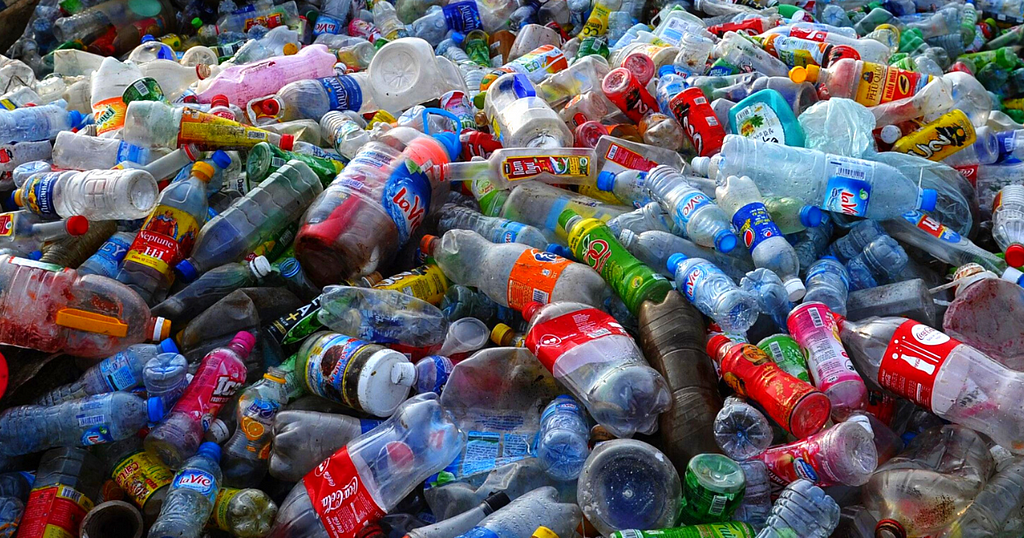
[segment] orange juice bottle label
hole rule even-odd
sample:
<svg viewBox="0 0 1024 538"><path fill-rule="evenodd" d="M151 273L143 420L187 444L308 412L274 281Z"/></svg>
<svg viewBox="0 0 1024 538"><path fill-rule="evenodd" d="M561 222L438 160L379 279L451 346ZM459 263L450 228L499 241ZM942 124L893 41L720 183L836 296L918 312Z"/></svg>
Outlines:
<svg viewBox="0 0 1024 538"><path fill-rule="evenodd" d="M102 134L114 130L121 129L124 125L127 106L119 95L96 103L92 108L95 120L97 134Z"/></svg>
<svg viewBox="0 0 1024 538"><path fill-rule="evenodd" d="M520 311L528 304L535 301L544 304L549 302L554 287L562 271L572 262L553 254L535 249L527 249L517 259L510 274L507 293L507 301L510 308Z"/></svg>

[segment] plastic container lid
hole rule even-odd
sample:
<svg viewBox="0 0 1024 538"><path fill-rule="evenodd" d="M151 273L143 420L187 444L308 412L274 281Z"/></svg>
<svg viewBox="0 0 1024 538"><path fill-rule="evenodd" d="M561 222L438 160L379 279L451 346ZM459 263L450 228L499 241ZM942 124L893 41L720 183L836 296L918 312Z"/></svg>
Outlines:
<svg viewBox="0 0 1024 538"><path fill-rule="evenodd" d="M198 271L188 259L184 259L174 266L174 270L186 283L194 281L199 275Z"/></svg>
<svg viewBox="0 0 1024 538"><path fill-rule="evenodd" d="M299 50L298 46L294 43L289 42L284 45L282 49L283 55L288 56L296 54Z"/></svg>
<svg viewBox="0 0 1024 538"><path fill-rule="evenodd" d="M466 38L466 34L456 31L452 31L450 35L451 38L457 45L462 46Z"/></svg>
<svg viewBox="0 0 1024 538"><path fill-rule="evenodd" d="M675 274L676 271L679 264L683 262L688 258L685 254L681 253L677 253L670 255L667 261L667 270L673 274Z"/></svg>
<svg viewBox="0 0 1024 538"><path fill-rule="evenodd" d="M721 230L715 235L715 244L716 250L723 253L727 253L733 250L737 245L738 241L736 236L731 231Z"/></svg>
<svg viewBox="0 0 1024 538"><path fill-rule="evenodd" d="M490 340L495 344L499 346L507 345L503 341L507 335L513 333L513 328L503 323L497 323L490 333Z"/></svg>
<svg viewBox="0 0 1024 538"><path fill-rule="evenodd" d="M179 349L173 340L169 338L165 338L158 344L160 349L162 353L179 353Z"/></svg>
<svg viewBox="0 0 1024 538"><path fill-rule="evenodd" d="M1013 243L1005 250L1005 259L1008 265L1012 267L1018 268L1024 265L1024 245L1017 243Z"/></svg>
<svg viewBox="0 0 1024 538"><path fill-rule="evenodd" d="M805 295L806 289L802 281L798 278L792 278L783 283L791 301L797 301Z"/></svg>
<svg viewBox="0 0 1024 538"><path fill-rule="evenodd" d="M820 226L823 221L824 216L822 211L817 206L807 205L800 210L799 217L801 224L808 228Z"/></svg>
<svg viewBox="0 0 1024 538"><path fill-rule="evenodd" d="M271 272L272 268L270 262L266 257L261 255L255 258L249 262L249 266L253 273L259 278L265 277Z"/></svg>
<svg viewBox="0 0 1024 538"><path fill-rule="evenodd" d="M147 401L148 420L152 423L158 423L164 418L164 406L162 400L157 397L150 397Z"/></svg>
<svg viewBox="0 0 1024 538"><path fill-rule="evenodd" d="M232 340L232 342L238 342L242 344L245 349L247 353L251 352L256 342L256 338L250 333L246 331L239 331Z"/></svg>
<svg viewBox="0 0 1024 538"><path fill-rule="evenodd" d="M198 17L194 17L190 22L191 26L195 29L199 28L203 25L203 21Z"/></svg>
<svg viewBox="0 0 1024 538"><path fill-rule="evenodd" d="M602 191L612 191L613 189L614 183L616 176L615 172L607 171L602 171L598 176L597 181L597 185L598 189Z"/></svg>
<svg viewBox="0 0 1024 538"><path fill-rule="evenodd" d="M922 189L920 209L924 211L931 211L935 210L937 199L937 191L934 189Z"/></svg>
<svg viewBox="0 0 1024 538"><path fill-rule="evenodd" d="M150 34L147 34L142 37L140 42L143 43L151 42L156 40L154 36Z"/></svg>
<svg viewBox="0 0 1024 538"><path fill-rule="evenodd" d="M202 161L194 163L191 171L191 175L205 182L209 181L215 173L213 166Z"/></svg>
<svg viewBox="0 0 1024 538"><path fill-rule="evenodd" d="M396 384L408 387L412 387L416 381L416 369L414 364L410 362L399 362L394 365L391 371L391 381Z"/></svg>
<svg viewBox="0 0 1024 538"><path fill-rule="evenodd" d="M425 253L429 255L433 254L434 248L436 245L435 240L438 240L437 236L426 234L421 238L419 246L420 250Z"/></svg>
<svg viewBox="0 0 1024 538"><path fill-rule="evenodd" d="M69 235L74 236L80 236L88 232L89 228L89 222L84 216L76 215L68 218L65 222L65 228Z"/></svg>
<svg viewBox="0 0 1024 538"><path fill-rule="evenodd" d="M276 116L279 114L281 107L279 102L274 98L269 98L260 102L259 105L264 113L272 116Z"/></svg>
<svg viewBox="0 0 1024 538"><path fill-rule="evenodd" d="M458 134L451 132L441 132L430 135L444 147L451 161L454 162L458 160L461 154L462 148L460 139Z"/></svg>
<svg viewBox="0 0 1024 538"><path fill-rule="evenodd" d="M73 127L77 127L82 123L83 119L82 113L77 110L68 111L68 120L69 124Z"/></svg>
<svg viewBox="0 0 1024 538"><path fill-rule="evenodd" d="M211 442L203 442L198 449L198 454L205 456L219 463L221 456L221 449L218 444Z"/></svg>
<svg viewBox="0 0 1024 538"><path fill-rule="evenodd" d="M658 78L662 77L666 75L675 74L680 74L676 68L673 64L668 64L670 65L665 65L659 68L657 72Z"/></svg>

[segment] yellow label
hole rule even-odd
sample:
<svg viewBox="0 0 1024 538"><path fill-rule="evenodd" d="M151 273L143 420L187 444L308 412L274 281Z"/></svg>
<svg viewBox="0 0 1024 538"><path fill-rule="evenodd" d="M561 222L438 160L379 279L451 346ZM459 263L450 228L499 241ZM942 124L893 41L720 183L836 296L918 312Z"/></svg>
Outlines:
<svg viewBox="0 0 1024 538"><path fill-rule="evenodd" d="M197 110L186 108L183 112L180 127L178 142L179 147L188 144L193 144L202 150L229 149L247 149L261 142L269 142L269 132L249 126L211 114L204 113Z"/></svg>
<svg viewBox="0 0 1024 538"><path fill-rule="evenodd" d="M935 161L939 161L960 150L976 141L976 133L973 125L965 113L960 110L953 110L918 130L896 141L892 149L896 152L914 155Z"/></svg>
<svg viewBox="0 0 1024 538"><path fill-rule="evenodd" d="M598 3L593 9L589 17L579 35L581 39L588 37L594 37L602 35L606 33L608 20L610 12L609 8L602 3Z"/></svg>
<svg viewBox="0 0 1024 538"><path fill-rule="evenodd" d="M606 191L602 191L592 184L587 183L585 184L578 185L578 192L583 195L607 204L616 205L620 205L623 203L617 199L612 192Z"/></svg>
<svg viewBox="0 0 1024 538"><path fill-rule="evenodd" d="M95 121L97 135L111 131L120 129L124 126L126 110L127 106L119 95L96 103L92 108Z"/></svg>
<svg viewBox="0 0 1024 538"><path fill-rule="evenodd" d="M213 524L222 530L230 532L228 524L228 509L231 501L243 491L239 489L225 487L219 489L215 501L213 513Z"/></svg>
<svg viewBox="0 0 1024 538"><path fill-rule="evenodd" d="M180 209L160 205L154 210L144 223L125 258L125 262L133 262L148 266L164 274L168 274L170 267L185 257L192 249L200 228L195 218Z"/></svg>
<svg viewBox="0 0 1024 538"><path fill-rule="evenodd" d="M855 100L864 105L869 107L878 105L881 99L884 80L886 70L885 66L869 62L864 62L861 77L857 89Z"/></svg>
<svg viewBox="0 0 1024 538"><path fill-rule="evenodd" d="M160 489L171 484L174 474L161 462L145 451L140 451L128 457L114 468L111 474L114 480L125 492L138 507L142 508L153 494Z"/></svg>
<svg viewBox="0 0 1024 538"><path fill-rule="evenodd" d="M444 296L449 284L441 269L437 265L428 264L409 271L397 274L376 284L372 288L398 291L417 298L435 305L439 305Z"/></svg>

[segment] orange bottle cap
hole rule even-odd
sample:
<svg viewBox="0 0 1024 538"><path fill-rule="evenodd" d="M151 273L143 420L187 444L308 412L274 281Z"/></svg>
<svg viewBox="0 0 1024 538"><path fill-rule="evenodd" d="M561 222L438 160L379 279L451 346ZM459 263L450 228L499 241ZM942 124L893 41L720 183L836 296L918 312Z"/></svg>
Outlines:
<svg viewBox="0 0 1024 538"><path fill-rule="evenodd" d="M192 168L191 175L205 182L209 181L215 173L214 168L208 163L200 161L195 163Z"/></svg>

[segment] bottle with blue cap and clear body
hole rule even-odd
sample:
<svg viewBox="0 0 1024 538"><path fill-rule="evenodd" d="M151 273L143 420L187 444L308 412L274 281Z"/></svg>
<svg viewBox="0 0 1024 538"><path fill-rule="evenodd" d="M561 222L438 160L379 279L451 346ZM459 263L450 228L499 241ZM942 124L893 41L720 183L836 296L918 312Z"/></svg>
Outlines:
<svg viewBox="0 0 1024 538"><path fill-rule="evenodd" d="M724 331L731 333L743 333L755 323L760 312L758 298L736 285L728 276L712 263L700 258L690 258L678 252L668 258L667 269L674 274L678 290L704 314L719 324Z"/></svg>
<svg viewBox="0 0 1024 538"><path fill-rule="evenodd" d="M761 193L751 179L745 176L728 176L726 180L717 187L716 196L719 206L728 214L732 215L732 222L750 253L756 267L770 269L782 279L790 300L798 300L804 295L805 289L799 277L799 257L775 224L762 201Z"/></svg>
<svg viewBox="0 0 1024 538"><path fill-rule="evenodd" d="M838 525L840 517L840 509L837 503L819 487L804 479L798 479L787 486L776 501L766 522L766 526L757 534L757 538L784 538L794 536L802 538L828 538Z"/></svg>
<svg viewBox="0 0 1024 538"><path fill-rule="evenodd" d="M863 220L855 224L849 229L847 234L835 240L828 249L828 254L834 257L841 263L845 263L860 254L867 245L882 235L886 235L885 231L877 221L871 220Z"/></svg>
<svg viewBox="0 0 1024 538"><path fill-rule="evenodd" d="M845 265L849 276L850 290L854 291L876 287L880 285L895 281L908 263L908 257L903 248L893 239L886 234L877 238L866 245L860 254L848 261Z"/></svg>
<svg viewBox="0 0 1024 538"><path fill-rule="evenodd" d="M148 398L147 405L150 422L157 423L163 418L165 411L172 408L189 383L188 363L185 357L175 352L168 352L157 355L146 362L142 371L142 377Z"/></svg>
<svg viewBox="0 0 1024 538"><path fill-rule="evenodd" d="M308 205L324 190L318 177L306 164L294 159L285 164L252 190L203 226L196 239L191 256L177 264L175 270L187 281L192 281L200 274L215 267L236 261L250 252L257 246L278 234L293 221L297 220Z"/></svg>
<svg viewBox="0 0 1024 538"><path fill-rule="evenodd" d="M468 208L448 203L441 208L437 228L440 235L452 229L467 229L472 230L494 243L522 243L538 249L546 249L549 242L542 232L535 227L498 217L490 217Z"/></svg>
<svg viewBox="0 0 1024 538"><path fill-rule="evenodd" d="M619 235L619 241L635 256L651 268L657 268L671 276L675 274L665 269L669 257L676 253L681 253L691 258L702 258L708 260L728 275L733 281L738 282L749 272L755 270L747 252L743 250L735 250L726 254L696 244L688 240L668 232L652 230L636 234L630 230L622 230Z"/></svg>
<svg viewBox="0 0 1024 538"><path fill-rule="evenodd" d="M526 75L515 73L508 73L494 80L487 90L483 109L492 126L492 131L499 139L505 148L567 148L573 145L574 137L566 124L559 116L544 100L537 96L535 87Z"/></svg>
<svg viewBox="0 0 1024 538"><path fill-rule="evenodd" d="M251 260L224 264L207 271L180 290L153 307L152 311L176 324L181 322L190 320L236 289L257 285L272 272L272 266L264 256L257 256Z"/></svg>
<svg viewBox="0 0 1024 538"><path fill-rule="evenodd" d="M802 272L806 273L807 269L827 251L835 227L831 214L824 212L821 225L807 229L794 235L787 237L797 254Z"/></svg>
<svg viewBox="0 0 1024 538"><path fill-rule="evenodd" d="M617 237L627 230L639 234L649 231L658 231L671 233L674 228L674 224L666 211L656 202L650 202L645 205L628 213L624 213L607 221L607 225Z"/></svg>
<svg viewBox="0 0 1024 538"><path fill-rule="evenodd" d="M811 265L806 274L805 281L807 292L804 298L804 302L820 302L826 305L832 312L845 317L847 313L847 301L850 288L850 279L845 267L834 256L825 256Z"/></svg>
<svg viewBox="0 0 1024 538"><path fill-rule="evenodd" d="M67 111L67 102L61 99L50 104L40 106L19 108L0 114L0 143L35 141L54 139L60 132L70 130L82 122L83 116L78 110Z"/></svg>
<svg viewBox="0 0 1024 538"><path fill-rule="evenodd" d="M62 131L57 136L53 146L53 164L59 168L83 170L102 169L109 169L123 162L140 167L149 163L151 154L149 149L115 139L90 136L69 131Z"/></svg>
<svg viewBox="0 0 1024 538"><path fill-rule="evenodd" d="M763 202L776 226L786 235L797 233L809 228L820 226L824 218L824 214L817 206L804 204L800 199L784 196L776 196L772 197L764 197Z"/></svg>
<svg viewBox="0 0 1024 538"><path fill-rule="evenodd" d="M645 184L648 175L647 171L628 169L617 173L610 171L603 171L598 176L596 184L599 190L612 193L620 202L639 208L652 201Z"/></svg>
<svg viewBox="0 0 1024 538"><path fill-rule="evenodd" d="M574 480L578 477L589 454L589 445L590 430L584 410L575 399L567 395L560 395L547 405L541 414L540 429L537 435L536 450L537 457L542 463L548 475L557 480L563 481Z"/></svg>
<svg viewBox="0 0 1024 538"><path fill-rule="evenodd" d="M116 232L93 254L77 268L77 272L81 275L95 274L111 278L115 277L124 258L134 240L135 233L127 232Z"/></svg>
<svg viewBox="0 0 1024 538"><path fill-rule="evenodd" d="M773 438L772 428L766 417L756 408L743 399L737 396L729 396L724 402L714 421L714 439L725 455L738 461L748 460L761 454L771 445Z"/></svg>
<svg viewBox="0 0 1024 538"><path fill-rule="evenodd" d="M682 231L687 238L702 246L712 247L721 252L728 252L734 249L738 242L726 215L707 195L690 185L680 173L665 165L659 165L649 171L646 182L652 199L660 203L671 216L677 228Z"/></svg>
<svg viewBox="0 0 1024 538"><path fill-rule="evenodd" d="M199 538L203 533L206 523L213 511L214 505L222 480L222 473L220 467L221 449L216 443L206 442L200 446L197 454L185 462L173 479L156 521L151 527L147 536L151 538Z"/></svg>
<svg viewBox="0 0 1024 538"><path fill-rule="evenodd" d="M786 319L793 307L793 303L790 299L790 295L783 282L777 274L767 268L758 268L743 277L740 282L741 288L758 298L760 310L769 316L778 328L786 333Z"/></svg>
<svg viewBox="0 0 1024 538"><path fill-rule="evenodd" d="M68 401L52 406L30 405L10 408L0 415L0 456L16 456L61 446L87 446L112 442L123 439L135 434L146 424L148 416L145 401L131 393L118 391Z"/></svg>
<svg viewBox="0 0 1024 538"><path fill-rule="evenodd" d="M156 180L146 171L139 169L98 169L81 172L73 170L32 175L14 194L15 201L37 213L49 217L68 217L79 215L93 221L126 219L131 220L143 218L152 211L156 203L159 190Z"/></svg>
<svg viewBox="0 0 1024 538"><path fill-rule="evenodd" d="M741 175L750 177L764 196L791 196L826 210L852 216L874 219L895 219L905 212L917 209L934 210L938 192L932 189L923 189L899 170L886 164L867 160L830 154L815 150L765 142L737 135L727 135L721 151L722 158L718 165L718 173L726 176Z"/></svg>
<svg viewBox="0 0 1024 538"><path fill-rule="evenodd" d="M168 338L157 344L136 344L104 360L87 370L80 379L72 383L54 389L35 401L37 405L50 406L92 395L121 391L130 391L143 385L142 373L147 361L162 353L177 353L178 349L172 340Z"/></svg>

